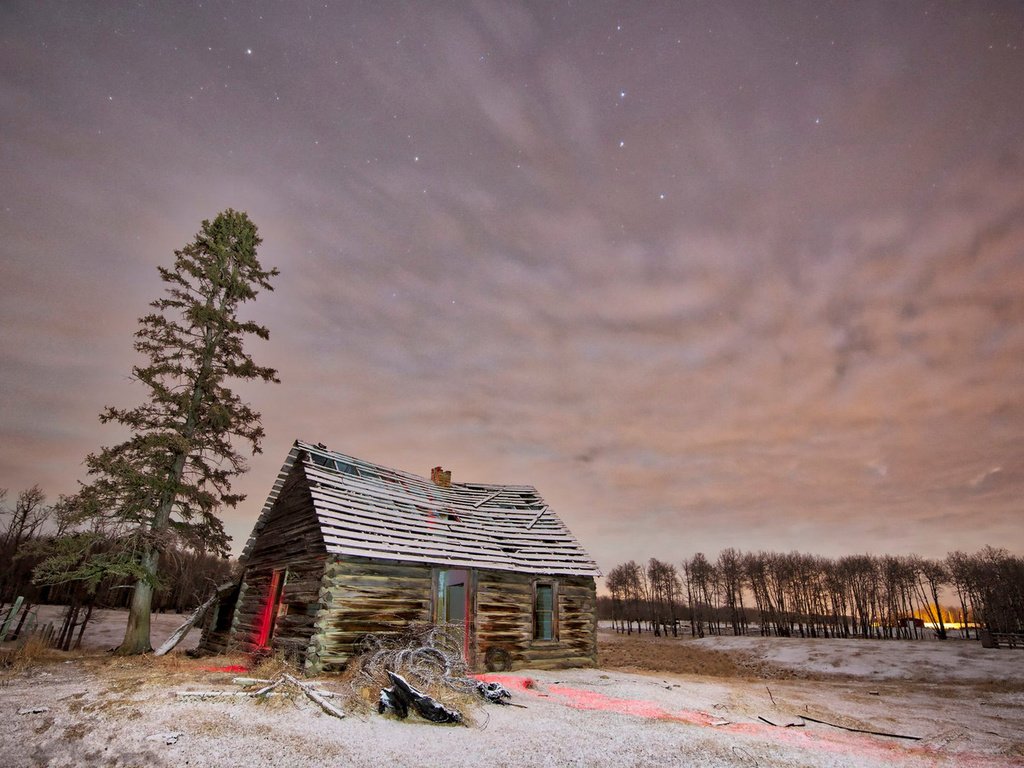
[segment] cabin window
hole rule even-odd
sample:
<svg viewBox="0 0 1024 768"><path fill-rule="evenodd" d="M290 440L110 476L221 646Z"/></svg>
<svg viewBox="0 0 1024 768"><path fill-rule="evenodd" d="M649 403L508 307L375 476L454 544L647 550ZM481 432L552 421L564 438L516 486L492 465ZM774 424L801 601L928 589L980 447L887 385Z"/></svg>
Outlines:
<svg viewBox="0 0 1024 768"><path fill-rule="evenodd" d="M557 640L557 626L556 593L555 584L551 582L537 582L534 586L534 631L533 636L535 640Z"/></svg>

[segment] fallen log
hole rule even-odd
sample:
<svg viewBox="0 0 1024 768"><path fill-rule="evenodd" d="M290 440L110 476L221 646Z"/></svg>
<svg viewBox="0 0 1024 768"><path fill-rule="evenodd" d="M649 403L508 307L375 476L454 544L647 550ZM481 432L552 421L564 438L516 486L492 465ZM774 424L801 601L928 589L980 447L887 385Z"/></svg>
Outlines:
<svg viewBox="0 0 1024 768"><path fill-rule="evenodd" d="M284 674L281 678L296 686L309 698L320 707L323 711L332 716L343 719L346 715L327 700L327 692L319 691L311 684L301 682L290 674Z"/></svg>
<svg viewBox="0 0 1024 768"><path fill-rule="evenodd" d="M392 684L391 688L382 689L377 710L382 714L390 708L403 720L408 714L410 708L414 709L420 716L429 721L439 723L463 723L463 716L457 711L449 708L413 687L402 676L387 670L387 674Z"/></svg>
<svg viewBox="0 0 1024 768"><path fill-rule="evenodd" d="M158 657L164 655L170 651L180 643L194 626L205 614L217 599L219 594L216 590L214 594L192 612L189 616L153 654Z"/></svg>
<svg viewBox="0 0 1024 768"><path fill-rule="evenodd" d="M189 698L203 698L236 697L244 698L263 697L272 695L277 696L288 695L284 692L275 689L286 681L280 680L273 685L257 691L236 691L216 690L194 691L178 691L173 694L178 697ZM327 691L313 691L316 695L325 699L337 697L334 693ZM303 693L308 696L309 692L303 689Z"/></svg>
<svg viewBox="0 0 1024 768"><path fill-rule="evenodd" d="M248 694L253 697L265 696L286 681L283 676L275 681L272 682L268 681L268 684L255 691Z"/></svg>

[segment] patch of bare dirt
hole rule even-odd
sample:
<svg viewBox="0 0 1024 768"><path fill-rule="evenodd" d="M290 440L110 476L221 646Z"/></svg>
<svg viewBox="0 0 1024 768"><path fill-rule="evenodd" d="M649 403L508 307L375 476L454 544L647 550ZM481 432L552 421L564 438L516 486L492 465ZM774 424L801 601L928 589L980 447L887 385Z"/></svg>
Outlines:
<svg viewBox="0 0 1024 768"><path fill-rule="evenodd" d="M631 672L651 672L724 678L784 679L798 677L793 671L768 664L744 653L713 651L693 641L669 637L657 637L650 633L628 635L601 628L598 633L599 667Z"/></svg>

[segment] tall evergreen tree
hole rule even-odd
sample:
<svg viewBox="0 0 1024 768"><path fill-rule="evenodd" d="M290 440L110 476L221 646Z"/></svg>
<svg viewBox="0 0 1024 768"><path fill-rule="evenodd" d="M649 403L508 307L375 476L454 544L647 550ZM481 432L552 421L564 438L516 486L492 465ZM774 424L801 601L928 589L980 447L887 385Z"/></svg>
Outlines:
<svg viewBox="0 0 1024 768"><path fill-rule="evenodd" d="M145 403L128 410L108 407L99 415L102 422L117 422L131 430L128 440L87 457L88 472L96 477L82 492L82 507L107 520L106 528L118 529L135 568L136 579L126 632L118 653L127 655L150 651L150 613L160 551L174 544L226 554L229 539L217 514L220 505L234 506L245 497L231 492L231 479L247 470L246 458L235 448L237 442L247 443L254 454L260 452L264 434L260 415L228 388L232 381L260 380L278 382L276 370L256 365L243 346L248 335L268 339L268 329L254 322L237 319L240 304L254 299L260 289L273 290L269 280L279 272L262 268L255 253L260 242L256 227L245 213L228 209L203 225L193 241L177 252L173 269L158 268L167 293L150 305L155 311L140 318L135 347L147 361L133 368L134 379L145 385L149 395Z"/></svg>

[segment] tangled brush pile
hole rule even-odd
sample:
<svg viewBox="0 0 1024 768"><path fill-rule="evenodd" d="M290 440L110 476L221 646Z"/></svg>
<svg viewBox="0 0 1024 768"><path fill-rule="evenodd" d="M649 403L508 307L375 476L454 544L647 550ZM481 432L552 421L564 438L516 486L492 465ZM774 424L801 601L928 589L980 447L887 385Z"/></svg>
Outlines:
<svg viewBox="0 0 1024 768"><path fill-rule="evenodd" d="M367 634L357 645L357 654L348 661L346 673L352 693L360 693L364 703L369 703L370 696L380 691L377 701L387 711L397 711L386 702L394 702L395 675L417 687L411 690L415 697L421 696L457 716L446 719L439 719L425 715L416 707L420 715L437 722L465 722L464 713L482 700L505 704L511 695L496 683L486 684L472 678L462 650L463 625L437 624L412 624L402 634L390 635ZM397 707L399 714L405 708Z"/></svg>
<svg viewBox="0 0 1024 768"><path fill-rule="evenodd" d="M388 684L388 672L396 673L427 689L444 688L461 693L473 693L477 687L477 681L469 677L469 670L461 648L462 625L440 624L413 624L402 634L390 636L371 634L364 636L357 647L357 656L349 661L349 667L356 670L355 681L375 686Z"/></svg>

